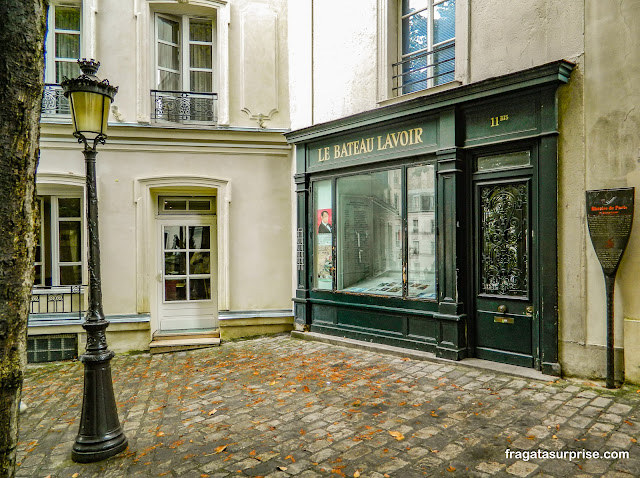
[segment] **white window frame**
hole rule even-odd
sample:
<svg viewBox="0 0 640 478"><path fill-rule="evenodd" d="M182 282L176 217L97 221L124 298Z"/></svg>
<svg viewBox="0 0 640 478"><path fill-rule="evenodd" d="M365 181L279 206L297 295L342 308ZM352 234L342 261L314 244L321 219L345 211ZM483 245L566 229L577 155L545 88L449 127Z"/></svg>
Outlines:
<svg viewBox="0 0 640 478"><path fill-rule="evenodd" d="M41 217L44 218L44 195L50 198L49 224L50 230L50 240L51 248L50 252L46 250L45 231L46 225L44 220L41 221L40 233L41 253L41 261L33 265L42 265L41 274L41 283L33 286L46 286L44 281L45 277L45 264L49 259L51 267L51 283L50 288L63 287L67 288L73 285L81 285L85 283L86 256L85 237L84 199L81 194L65 193L60 194L43 194L38 196L41 208ZM62 222L80 222L80 233L81 261L65 262L60 261L60 249L59 224ZM58 200L62 198L72 198L80 200L80 216L73 218L60 218L59 213ZM60 266L74 266L81 265L81 284L60 285Z"/></svg>
<svg viewBox="0 0 640 478"><path fill-rule="evenodd" d="M215 18L214 54L214 70L213 89L217 96L216 106L218 127L229 125L229 34L230 12L229 0L192 0L188 2L175 0L140 0L134 11L136 19L136 39L135 44L136 66L136 83L137 97L145 101L137 101L136 114L137 121L145 124L150 122L151 114L151 102L146 100L149 96L149 89L155 89L156 82L154 46L155 36L155 13L161 13Z"/></svg>
<svg viewBox="0 0 640 478"><path fill-rule="evenodd" d="M160 68L158 64L158 45L161 41L158 37L158 19L163 18L178 23L179 27L179 43L177 44L179 55L180 71L176 72L180 75L180 84L179 91L193 91L190 84L190 71L210 71L212 76L212 93L217 92L216 58L217 44L217 31L215 18L190 15L178 15L156 12L154 15L153 27L154 35L154 70L153 79L154 89L159 89L160 76L159 75ZM191 68L190 61L189 48L191 44L197 44L210 45L212 52L212 69L207 69ZM191 41L189 37L189 29L191 20L210 22L212 27L212 42L207 42Z"/></svg>
<svg viewBox="0 0 640 478"><path fill-rule="evenodd" d="M53 2L49 4L47 15L47 25L48 25L45 42L45 83L57 84L56 79L56 52L55 37L56 33L62 33L75 34L76 30L64 30L58 29L55 25L55 11L57 7L78 8L80 15L80 30L76 32L80 38L80 42L79 58L83 57L85 48L83 44L84 36L84 26L83 10L81 2ZM62 58L59 60L70 62L77 61L78 59Z"/></svg>
<svg viewBox="0 0 640 478"><path fill-rule="evenodd" d="M46 265L46 255L45 232L45 225L43 220L41 219L40 223L39 238L40 257L40 261L34 261L34 270L36 266L40 266L40 283L36 283L34 278L34 286L44 286L44 280ZM38 196L37 200L41 217L44 209L44 200L42 196Z"/></svg>
<svg viewBox="0 0 640 478"><path fill-rule="evenodd" d="M398 19L401 13L401 0L377 0L378 26L377 62L378 66L377 73L378 79L377 100L379 105L393 104L417 97L433 94L443 90L453 88L470 82L469 55L470 49L469 40L470 18L470 0L456 0L455 37L455 58L454 81L448 83L406 94L397 93L393 91L392 65L399 61L398 53L401 48L401 32Z"/></svg>
<svg viewBox="0 0 640 478"><path fill-rule="evenodd" d="M398 8L398 51L397 56L400 61L412 56L418 55L422 53L429 53L428 58L433 55L434 50L445 45L456 41L456 36L439 43L434 43L434 11L436 6L451 0L423 0L427 3L424 8L416 10L404 15L402 13L401 7ZM409 53L403 53L403 33L402 24L404 19L418 14L426 11L428 15L427 40L427 48ZM435 86L441 86L436 84L433 75L434 66L429 66L426 75L429 79L426 82L426 86L420 87L417 91L433 88ZM402 93L403 88L401 79L398 83L397 97L408 93ZM401 4L402 0L397 0ZM454 76L455 74L455 64L454 66ZM422 80L418 85L422 85ZM430 64L428 59L427 64Z"/></svg>

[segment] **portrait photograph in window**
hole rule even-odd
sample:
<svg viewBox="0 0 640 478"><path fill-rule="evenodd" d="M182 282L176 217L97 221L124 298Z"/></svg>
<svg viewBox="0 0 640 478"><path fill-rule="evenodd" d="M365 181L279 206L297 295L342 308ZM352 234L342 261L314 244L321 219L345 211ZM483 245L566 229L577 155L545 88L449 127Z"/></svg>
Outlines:
<svg viewBox="0 0 640 478"><path fill-rule="evenodd" d="M332 180L317 181L314 185L314 204L315 210L314 235L315 239L314 244L315 268L314 287L318 289L331 290L333 285L333 212L331 207L332 195Z"/></svg>

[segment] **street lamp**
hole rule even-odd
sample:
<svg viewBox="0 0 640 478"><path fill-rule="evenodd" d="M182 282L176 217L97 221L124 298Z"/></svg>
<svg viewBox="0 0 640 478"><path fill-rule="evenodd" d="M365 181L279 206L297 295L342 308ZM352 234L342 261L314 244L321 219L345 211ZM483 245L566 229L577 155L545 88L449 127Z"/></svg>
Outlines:
<svg viewBox="0 0 640 478"><path fill-rule="evenodd" d="M65 78L61 83L65 95L70 101L74 130L73 134L84 147L86 175L88 236L89 242L88 266L89 276L89 305L83 326L87 333L86 350L80 358L84 365L84 387L82 411L79 431L72 450L72 461L83 463L100 461L123 451L127 446L127 441L118 419L112 380L110 362L115 353L107 348L106 331L109 323L104 316L102 302L98 221L98 206L96 182L96 148L98 143L105 143L109 109L118 88L110 85L107 80L100 81L95 75L101 63L92 60L77 60L83 74L73 79Z"/></svg>

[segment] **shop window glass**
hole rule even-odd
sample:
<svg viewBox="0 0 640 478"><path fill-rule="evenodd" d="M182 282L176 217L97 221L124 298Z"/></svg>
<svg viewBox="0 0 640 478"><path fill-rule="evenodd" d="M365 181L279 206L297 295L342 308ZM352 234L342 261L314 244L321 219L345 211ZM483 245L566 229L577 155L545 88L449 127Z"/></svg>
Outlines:
<svg viewBox="0 0 640 478"><path fill-rule="evenodd" d="M408 297L435 299L436 288L435 261L435 212L434 208L435 186L435 173L433 165L426 165L407 169L407 192L409 200L408 220L415 225L409 231L409 238L411 263L408 268ZM412 198L420 198L420 200L412 200Z"/></svg>
<svg viewBox="0 0 640 478"><path fill-rule="evenodd" d="M337 276L337 289L343 291L377 295L402 296L402 202L397 198L402 197L402 169L396 169L344 177L337 180L337 257L338 261Z"/></svg>
<svg viewBox="0 0 640 478"><path fill-rule="evenodd" d="M332 185L331 180L319 181L314 183L314 195L313 199L314 207L314 235L315 239L314 244L314 287L317 289L332 290L333 278L333 221L332 198Z"/></svg>

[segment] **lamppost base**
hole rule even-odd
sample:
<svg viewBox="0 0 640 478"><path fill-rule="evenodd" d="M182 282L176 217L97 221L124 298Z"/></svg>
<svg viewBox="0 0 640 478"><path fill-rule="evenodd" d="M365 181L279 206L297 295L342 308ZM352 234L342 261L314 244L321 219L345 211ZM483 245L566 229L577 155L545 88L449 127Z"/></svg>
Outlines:
<svg viewBox="0 0 640 478"><path fill-rule="evenodd" d="M84 364L84 393L79 431L72 449L71 457L74 462L85 463L100 461L122 452L127 448L128 443L119 421L112 380L110 362L115 353L105 348L100 352L88 352L79 357ZM87 338L88 348L104 342L106 347L106 336L104 332L108 324L107 320L96 322L86 322L82 325L87 331Z"/></svg>
<svg viewBox="0 0 640 478"><path fill-rule="evenodd" d="M76 441L72 450L71 457L74 462L81 463L90 463L103 460L113 456L125 450L128 446L128 442L122 430L119 430L119 435L110 438L95 442L82 442Z"/></svg>

